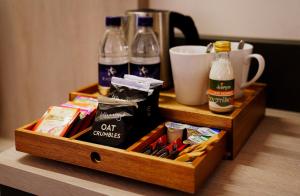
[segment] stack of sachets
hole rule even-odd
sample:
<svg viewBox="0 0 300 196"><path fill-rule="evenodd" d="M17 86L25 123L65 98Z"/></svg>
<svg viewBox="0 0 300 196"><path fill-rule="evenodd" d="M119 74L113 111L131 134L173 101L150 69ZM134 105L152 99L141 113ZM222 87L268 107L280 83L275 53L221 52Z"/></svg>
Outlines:
<svg viewBox="0 0 300 196"><path fill-rule="evenodd" d="M157 80L150 78L145 78L129 75L125 75L124 78L113 77L111 81L111 89L108 97L99 96L98 101L99 103L95 120L92 126L92 129L86 139L92 142L116 147L126 147L147 133L156 126L159 118L158 107L159 92L162 85L163 81Z"/></svg>
<svg viewBox="0 0 300 196"><path fill-rule="evenodd" d="M64 103L59 106L50 106L48 109L34 127L33 131L50 134L51 135L58 136L71 137L90 126L93 121L95 116L98 103L97 99L86 97L81 96L77 96L74 100Z"/></svg>

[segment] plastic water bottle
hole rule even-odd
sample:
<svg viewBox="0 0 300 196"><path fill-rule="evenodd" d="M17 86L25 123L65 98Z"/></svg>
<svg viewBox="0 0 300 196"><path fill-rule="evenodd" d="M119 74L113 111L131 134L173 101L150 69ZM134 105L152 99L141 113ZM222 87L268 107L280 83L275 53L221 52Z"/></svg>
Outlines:
<svg viewBox="0 0 300 196"><path fill-rule="evenodd" d="M128 74L128 48L125 37L124 33L121 27L121 17L106 17L106 30L102 41L99 50L98 76L99 92L103 95L107 95L109 91L111 83L111 78L114 76L118 77L122 77L126 74Z"/></svg>
<svg viewBox="0 0 300 196"><path fill-rule="evenodd" d="M138 17L138 28L131 45L130 70L130 74L143 77L149 77L157 79L160 79L160 67L159 44L155 35L152 29L153 21L152 17Z"/></svg>

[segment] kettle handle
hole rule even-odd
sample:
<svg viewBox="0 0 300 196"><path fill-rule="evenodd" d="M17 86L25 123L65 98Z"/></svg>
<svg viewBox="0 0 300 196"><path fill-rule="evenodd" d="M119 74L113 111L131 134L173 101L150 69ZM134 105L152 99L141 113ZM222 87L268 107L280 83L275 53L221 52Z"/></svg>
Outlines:
<svg viewBox="0 0 300 196"><path fill-rule="evenodd" d="M176 12L171 12L170 15L170 33L170 47L172 47L174 46L175 38L174 29L177 28L184 34L185 40L185 44L188 45L200 45L200 40L198 32L193 20L190 16L186 16Z"/></svg>

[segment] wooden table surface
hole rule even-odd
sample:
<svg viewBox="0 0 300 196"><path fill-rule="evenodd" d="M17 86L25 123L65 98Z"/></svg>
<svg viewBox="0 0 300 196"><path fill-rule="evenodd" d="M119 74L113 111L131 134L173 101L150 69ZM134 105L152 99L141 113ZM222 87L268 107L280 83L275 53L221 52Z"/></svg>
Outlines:
<svg viewBox="0 0 300 196"><path fill-rule="evenodd" d="M267 109L266 116L257 128L254 133L234 161L224 160L209 179L202 189L197 195L300 195L300 113L296 113L270 109ZM183 193L169 189L125 178L91 170L63 163L32 156L27 154L15 151L12 142L0 140L0 184L8 186L38 195L82 195L86 196L95 195L183 195Z"/></svg>

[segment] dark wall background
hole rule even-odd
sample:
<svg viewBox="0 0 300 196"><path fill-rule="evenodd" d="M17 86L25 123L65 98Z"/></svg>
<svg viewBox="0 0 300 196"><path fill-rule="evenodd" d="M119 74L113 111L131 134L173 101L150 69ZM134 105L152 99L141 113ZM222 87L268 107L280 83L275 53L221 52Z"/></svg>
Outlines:
<svg viewBox="0 0 300 196"><path fill-rule="evenodd" d="M279 109L295 111L300 113L300 43L296 43L288 41L284 41L260 40L242 39L246 42L254 45L254 53L258 53L264 56L266 63L265 69L263 75L257 82L262 82L267 84L267 107ZM210 42L213 42L217 40L223 40L238 41L241 39L239 38L203 38L200 37L200 45L206 45ZM257 62L252 59L250 71L249 78L252 78L256 72L257 68ZM184 41L183 38L176 38L176 45L183 45Z"/></svg>
<svg viewBox="0 0 300 196"><path fill-rule="evenodd" d="M300 57L300 45L283 44L269 43L254 43L254 52L259 53L263 55L266 61L266 67L264 73L259 81L263 82L268 84L267 89L267 106L269 107L282 109L295 111L300 112L300 81L297 79L300 79L300 61L298 60ZM251 70L252 76L255 72L255 66ZM251 62L254 64L257 62Z"/></svg>

